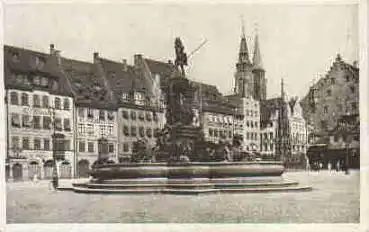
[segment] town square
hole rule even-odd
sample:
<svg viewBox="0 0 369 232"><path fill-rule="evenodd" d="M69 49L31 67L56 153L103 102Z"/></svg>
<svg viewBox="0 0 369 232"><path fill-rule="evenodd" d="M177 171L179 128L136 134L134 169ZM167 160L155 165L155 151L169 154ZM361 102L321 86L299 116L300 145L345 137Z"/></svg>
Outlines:
<svg viewBox="0 0 369 232"><path fill-rule="evenodd" d="M244 4L214 5L86 4L76 3L57 6L51 4L9 5L4 9L5 19L4 71L6 126L6 222L15 223L360 223L360 145L358 5L256 5Z"/></svg>

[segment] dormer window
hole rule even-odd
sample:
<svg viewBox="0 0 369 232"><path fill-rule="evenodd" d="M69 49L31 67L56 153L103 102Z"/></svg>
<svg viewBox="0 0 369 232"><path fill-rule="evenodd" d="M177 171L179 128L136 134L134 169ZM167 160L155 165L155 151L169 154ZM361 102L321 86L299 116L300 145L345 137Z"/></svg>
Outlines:
<svg viewBox="0 0 369 232"><path fill-rule="evenodd" d="M19 57L19 53L18 52L14 52L12 55L12 61L15 62L19 62L20 61Z"/></svg>
<svg viewBox="0 0 369 232"><path fill-rule="evenodd" d="M52 89L55 91L56 90L58 90L58 82L57 81L53 81Z"/></svg>
<svg viewBox="0 0 369 232"><path fill-rule="evenodd" d="M48 85L48 78L44 77L42 77L41 80L41 86L43 87L47 87Z"/></svg>
<svg viewBox="0 0 369 232"><path fill-rule="evenodd" d="M33 79L33 84L37 86L40 86L41 82L41 78L38 76L34 76Z"/></svg>
<svg viewBox="0 0 369 232"><path fill-rule="evenodd" d="M128 99L128 94L127 93L123 93L122 95L122 99L123 101L127 101Z"/></svg>
<svg viewBox="0 0 369 232"><path fill-rule="evenodd" d="M44 58L43 58L36 56L35 61L35 62L37 69L42 69L44 66L45 62Z"/></svg>

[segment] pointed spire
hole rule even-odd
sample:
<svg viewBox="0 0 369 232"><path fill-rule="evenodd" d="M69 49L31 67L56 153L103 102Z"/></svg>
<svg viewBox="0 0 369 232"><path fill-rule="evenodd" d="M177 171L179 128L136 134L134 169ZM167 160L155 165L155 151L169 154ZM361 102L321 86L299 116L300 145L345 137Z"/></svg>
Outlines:
<svg viewBox="0 0 369 232"><path fill-rule="evenodd" d="M256 30L255 41L253 57L253 65L254 69L259 69L263 70L263 66L261 57L259 41L259 38L257 24L255 30Z"/></svg>
<svg viewBox="0 0 369 232"><path fill-rule="evenodd" d="M240 45L239 56L239 63L250 63L249 54L247 44L245 33L243 18L244 17L241 17L242 21L241 20L242 26L242 32Z"/></svg>

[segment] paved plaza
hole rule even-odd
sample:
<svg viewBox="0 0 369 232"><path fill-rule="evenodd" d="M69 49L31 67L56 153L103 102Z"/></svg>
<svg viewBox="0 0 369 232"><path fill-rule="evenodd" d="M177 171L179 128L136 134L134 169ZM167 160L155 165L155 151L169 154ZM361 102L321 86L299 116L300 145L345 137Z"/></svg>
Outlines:
<svg viewBox="0 0 369 232"><path fill-rule="evenodd" d="M288 172L284 174L284 178L297 180L302 184L311 184L314 189L310 192L288 192L233 194L216 194L189 196L185 195L170 195L158 194L136 195L97 195L79 194L69 191L54 192L50 190L47 181L11 183L7 183L7 223L141 223L146 222L155 223L211 223L215 222L224 223L359 223L360 182L359 171L351 171L350 175L345 175L341 172L334 172L322 171L320 172Z"/></svg>

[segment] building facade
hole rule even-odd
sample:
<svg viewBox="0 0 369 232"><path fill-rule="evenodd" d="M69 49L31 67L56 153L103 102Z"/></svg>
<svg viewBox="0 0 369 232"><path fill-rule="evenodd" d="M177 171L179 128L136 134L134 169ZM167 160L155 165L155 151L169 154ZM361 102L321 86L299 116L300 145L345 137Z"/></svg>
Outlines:
<svg viewBox="0 0 369 232"><path fill-rule="evenodd" d="M75 126L74 121L74 101L71 93L66 84L66 81L59 71L55 60L47 54L9 46L4 46L4 74L6 97L7 127L7 155L6 178L12 180L22 180L38 178L51 178L52 174L52 164L54 151L57 159L57 168L59 177L64 178L70 178L75 176L75 168L74 131ZM52 136L58 134L60 139L54 141Z"/></svg>
<svg viewBox="0 0 369 232"><path fill-rule="evenodd" d="M314 128L314 133L319 134L323 134L328 131L333 129L337 124L339 118L344 115L351 115L359 114L359 69L356 63L351 65L343 61L340 55L337 55L330 69L325 76L321 78L312 86L311 86L309 91L302 101L303 114L306 119Z"/></svg>

